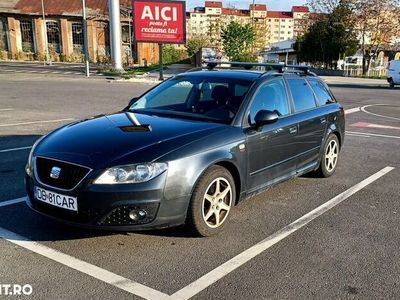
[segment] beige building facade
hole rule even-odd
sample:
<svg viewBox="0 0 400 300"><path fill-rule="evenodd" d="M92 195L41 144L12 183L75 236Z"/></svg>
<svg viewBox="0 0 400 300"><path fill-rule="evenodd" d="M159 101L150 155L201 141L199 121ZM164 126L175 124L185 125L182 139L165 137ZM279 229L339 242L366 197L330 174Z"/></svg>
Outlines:
<svg viewBox="0 0 400 300"><path fill-rule="evenodd" d="M209 37L212 47L221 48L220 41L221 30L231 22L234 21L243 24L252 24L255 26L257 35L257 48L261 50L265 50L269 49L272 43L292 39L306 32L311 22L309 8L305 6L293 6L291 11L270 11L265 4L251 4L248 9L224 8L222 1L205 1L204 7L197 7L187 14L187 32L188 38L193 38L197 36Z"/></svg>

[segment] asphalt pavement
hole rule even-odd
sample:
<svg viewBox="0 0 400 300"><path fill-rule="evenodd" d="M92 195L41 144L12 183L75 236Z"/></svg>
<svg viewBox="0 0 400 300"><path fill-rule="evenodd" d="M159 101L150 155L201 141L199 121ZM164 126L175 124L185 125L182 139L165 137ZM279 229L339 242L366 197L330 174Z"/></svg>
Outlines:
<svg viewBox="0 0 400 300"><path fill-rule="evenodd" d="M400 244L400 150L400 88L390 89L384 84L338 78L326 78L335 95L347 110L346 123L346 136L337 171L329 180L305 176L281 184L237 206L229 225L221 235L209 238L193 238L181 227L172 229L128 234L83 230L63 225L45 218L31 211L24 203L24 168L30 147L37 138L70 121L121 110L133 98L150 88L149 84L108 81L102 78L64 77L0 72L0 293L2 284L32 285L31 299L162 299L299 299L396 299L400 297L400 262L398 255Z"/></svg>

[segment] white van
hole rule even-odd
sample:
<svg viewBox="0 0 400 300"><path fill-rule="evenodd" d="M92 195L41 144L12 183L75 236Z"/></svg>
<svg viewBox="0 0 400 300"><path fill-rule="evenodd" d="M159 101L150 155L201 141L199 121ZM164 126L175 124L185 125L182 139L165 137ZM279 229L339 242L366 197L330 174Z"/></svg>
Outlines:
<svg viewBox="0 0 400 300"><path fill-rule="evenodd" d="M388 73L387 80L389 83L391 88L392 88L396 85L400 85L400 60L393 60L389 62Z"/></svg>

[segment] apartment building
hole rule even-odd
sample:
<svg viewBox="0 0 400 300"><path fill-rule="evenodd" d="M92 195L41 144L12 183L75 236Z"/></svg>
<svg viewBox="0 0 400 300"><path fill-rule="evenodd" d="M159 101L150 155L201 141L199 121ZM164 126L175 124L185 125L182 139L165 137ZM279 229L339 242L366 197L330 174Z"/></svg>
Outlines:
<svg viewBox="0 0 400 300"><path fill-rule="evenodd" d="M199 36L208 36L213 47L220 48L220 39L221 29L233 21L243 24L253 24L256 29L257 38L256 49L269 49L272 43L295 38L305 32L310 24L310 15L309 8L305 6L293 6L291 11L270 11L265 4L251 4L248 9L224 8L222 1L205 1L205 7L197 7L192 11L188 13L187 30L188 38Z"/></svg>

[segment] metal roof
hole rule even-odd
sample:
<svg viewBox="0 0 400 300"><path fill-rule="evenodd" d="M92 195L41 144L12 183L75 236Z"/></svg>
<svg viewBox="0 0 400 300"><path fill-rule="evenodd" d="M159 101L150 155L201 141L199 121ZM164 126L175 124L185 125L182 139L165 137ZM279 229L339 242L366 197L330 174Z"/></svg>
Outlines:
<svg viewBox="0 0 400 300"><path fill-rule="evenodd" d="M73 16L78 16L82 15L82 0L43 0L46 15ZM0 12L6 12L31 15L40 15L42 12L41 0L0 0ZM108 0L86 0L87 14L93 16L108 16ZM131 7L131 0L120 0L121 7Z"/></svg>

